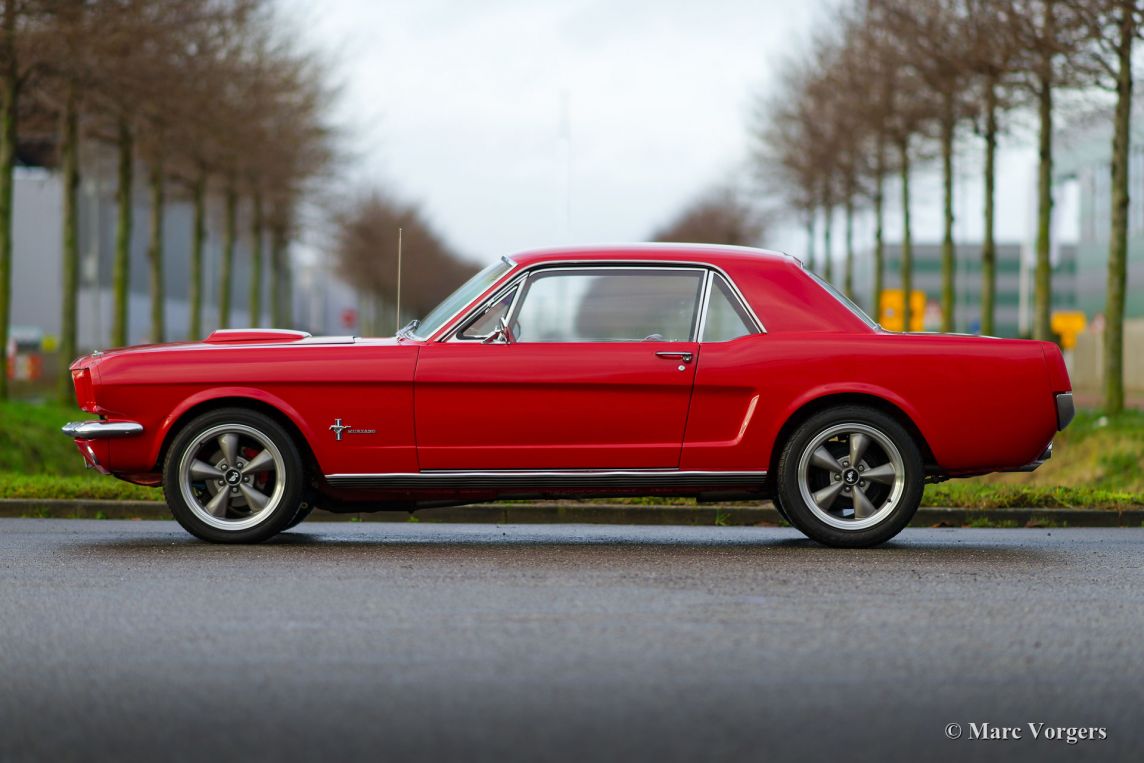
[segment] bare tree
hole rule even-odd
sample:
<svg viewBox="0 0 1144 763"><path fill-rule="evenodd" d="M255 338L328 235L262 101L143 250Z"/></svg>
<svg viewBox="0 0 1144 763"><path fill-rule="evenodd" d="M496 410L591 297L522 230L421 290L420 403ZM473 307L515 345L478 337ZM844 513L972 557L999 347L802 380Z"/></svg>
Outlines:
<svg viewBox="0 0 1144 763"><path fill-rule="evenodd" d="M41 53L47 41L42 4L33 0L4 0L0 16L0 401L8 398L8 369L7 342L11 309L13 181L18 137L18 122L22 93L41 66Z"/></svg>
<svg viewBox="0 0 1144 763"><path fill-rule="evenodd" d="M652 233L652 240L661 241L757 246L765 232L765 222L761 213L745 200L737 190L729 186L721 186L706 191L691 201L664 226Z"/></svg>
<svg viewBox="0 0 1144 763"><path fill-rule="evenodd" d="M1038 172L1036 258L1034 282L1034 305L1033 338L1046 341L1052 340L1051 317L1052 288L1050 255L1052 246L1054 93L1060 89L1079 87L1091 79L1078 60L1083 46L1084 26L1078 23L1073 10L1059 0L1011 0L1010 29L1018 55L1014 67L1015 73L1014 84L1018 94L1035 107L1038 124Z"/></svg>
<svg viewBox="0 0 1144 763"><path fill-rule="evenodd" d="M397 201L377 190L367 192L350 201L335 217L336 226L334 246L340 275L349 283L355 285L371 310L368 330L379 333L387 322L380 314L382 303L394 304L397 285L397 230L403 230L403 265L401 301L411 314L426 314L459 283L476 271L475 267L459 260L427 222L417 206Z"/></svg>
<svg viewBox="0 0 1144 763"><path fill-rule="evenodd" d="M1123 330L1127 268L1129 187L1129 157L1134 79L1132 60L1136 42L1144 25L1144 3L1140 0L1061 0L1063 6L1070 10L1085 33L1084 59L1097 73L1097 84L1115 93L1116 101L1113 128L1111 170L1111 230L1109 250L1104 337L1104 388L1105 408L1110 413L1120 413L1124 407Z"/></svg>
<svg viewBox="0 0 1144 763"><path fill-rule="evenodd" d="M943 230L941 248L942 282L941 302L942 316L942 331L952 331L954 327L955 281L954 209L953 176L954 147L958 126L971 112L973 106L964 96L970 72L966 59L968 6L964 0L885 0L883 8L910 67L933 95L936 109L934 116L940 153L943 195Z"/></svg>

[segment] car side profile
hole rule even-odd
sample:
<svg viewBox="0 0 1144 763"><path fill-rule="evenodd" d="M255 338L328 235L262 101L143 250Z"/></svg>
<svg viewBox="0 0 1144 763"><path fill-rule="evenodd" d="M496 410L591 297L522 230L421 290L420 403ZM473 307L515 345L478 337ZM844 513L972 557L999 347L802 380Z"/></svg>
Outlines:
<svg viewBox="0 0 1144 763"><path fill-rule="evenodd" d="M80 407L100 418L65 426L91 468L140 485L162 486L174 517L193 535L214 542L259 542L301 522L313 508L354 512L536 497L693 496L703 500L771 499L792 525L824 545L868 547L890 539L911 521L927 481L1034 468L1051 455L1053 437L1073 416L1071 386L1061 353L1054 343L988 337L887 332L793 257L763 250L699 245L634 245L534 251L500 259L481 271L426 316L390 338L313 337L301 332L257 329L216 331L203 341L135 347L90 354L70 367Z"/></svg>

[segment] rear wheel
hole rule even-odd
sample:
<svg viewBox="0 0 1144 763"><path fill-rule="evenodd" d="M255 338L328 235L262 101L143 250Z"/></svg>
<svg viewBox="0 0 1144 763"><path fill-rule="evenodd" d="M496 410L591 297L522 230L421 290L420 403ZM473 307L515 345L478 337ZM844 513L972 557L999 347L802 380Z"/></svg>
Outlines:
<svg viewBox="0 0 1144 763"><path fill-rule="evenodd" d="M164 464L163 479L167 502L176 520L193 535L208 541L226 543L259 543L287 528L303 508L304 469L302 459L290 435L274 420L260 413L240 408L229 408L210 412L197 417L179 432L169 450Z"/></svg>
<svg viewBox="0 0 1144 763"><path fill-rule="evenodd" d="M920 504L924 484L923 463L918 445L908 431L893 418L875 409L857 406L845 406L818 413L800 426L786 444L779 462L778 490L781 503L791 523L811 538L827 545L842 547L865 547L877 545L893 537L907 525Z"/></svg>

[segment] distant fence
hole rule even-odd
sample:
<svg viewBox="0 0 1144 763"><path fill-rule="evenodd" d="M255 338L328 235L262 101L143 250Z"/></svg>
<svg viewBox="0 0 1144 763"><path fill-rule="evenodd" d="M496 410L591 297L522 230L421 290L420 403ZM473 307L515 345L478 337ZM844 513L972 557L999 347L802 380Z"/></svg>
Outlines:
<svg viewBox="0 0 1144 763"><path fill-rule="evenodd" d="M1101 392L1103 388L1103 332L1088 330L1077 335L1077 343L1071 355L1070 374L1074 389L1095 393ZM1144 319L1125 321L1124 332L1124 359L1125 387L1129 392L1144 393Z"/></svg>

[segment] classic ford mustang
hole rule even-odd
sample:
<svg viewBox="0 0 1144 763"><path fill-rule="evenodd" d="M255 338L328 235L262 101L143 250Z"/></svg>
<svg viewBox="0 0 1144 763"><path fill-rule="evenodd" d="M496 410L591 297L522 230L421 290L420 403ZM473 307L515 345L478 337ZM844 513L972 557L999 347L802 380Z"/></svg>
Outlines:
<svg viewBox="0 0 1144 763"><path fill-rule="evenodd" d="M79 405L100 418L66 426L90 467L137 484L163 487L172 514L191 533L210 542L259 542L301 522L314 506L333 511L408 509L511 498L638 495L695 496L702 500L771 499L792 525L823 544L852 547L876 545L896 535L916 513L925 482L997 471L1031 470L1051 455L1052 439L1074 416L1069 377L1058 346L1046 342L884 331L839 292L787 255L751 249L694 245L639 245L535 251L499 260L477 274L421 321L415 321L391 338L317 337L285 330L222 330L200 342L146 346L92 353L71 366Z"/></svg>

